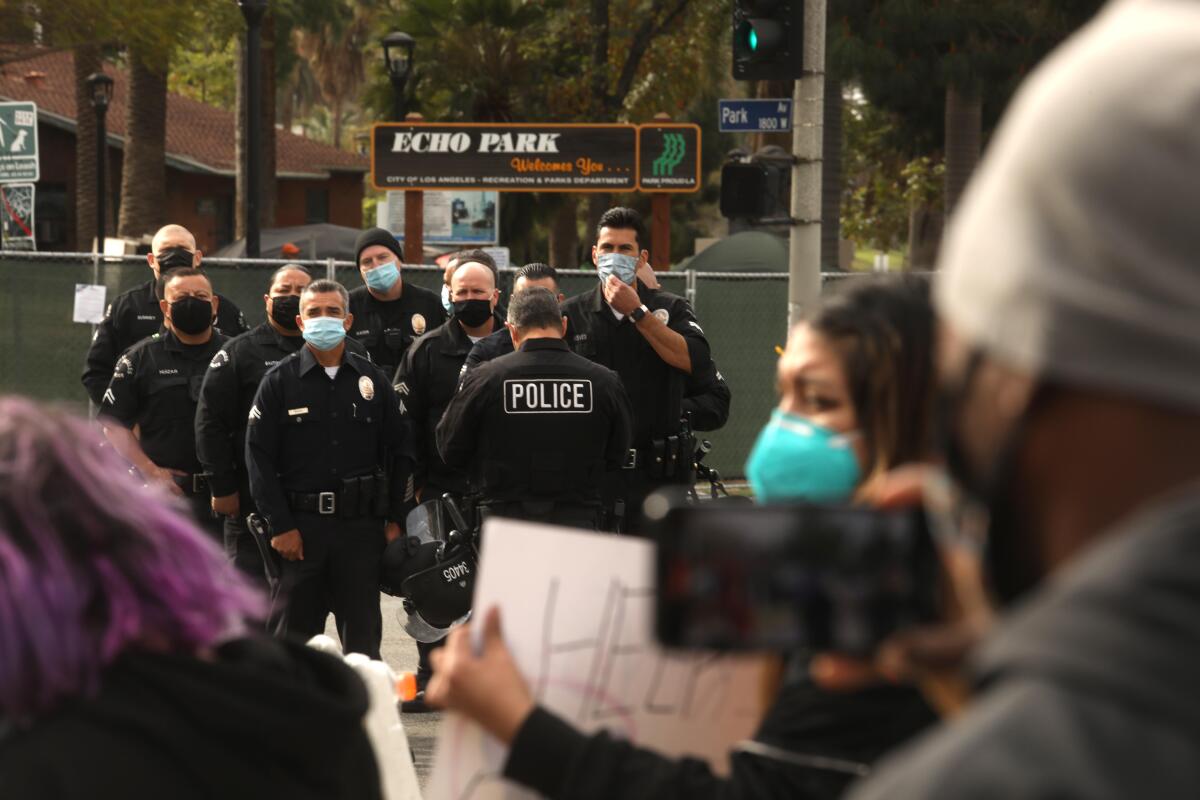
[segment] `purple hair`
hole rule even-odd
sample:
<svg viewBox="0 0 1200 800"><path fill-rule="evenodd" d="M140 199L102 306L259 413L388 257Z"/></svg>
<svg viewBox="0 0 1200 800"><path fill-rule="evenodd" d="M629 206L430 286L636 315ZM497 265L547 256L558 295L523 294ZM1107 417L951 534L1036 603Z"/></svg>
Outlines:
<svg viewBox="0 0 1200 800"><path fill-rule="evenodd" d="M27 399L0 396L0 717L30 717L46 711L67 696L95 692L103 669L129 648L141 648L193 654L246 631L246 620L262 617L265 599L229 565L215 543L182 513L182 507L159 490L144 487L94 427L64 411L42 409Z"/></svg>

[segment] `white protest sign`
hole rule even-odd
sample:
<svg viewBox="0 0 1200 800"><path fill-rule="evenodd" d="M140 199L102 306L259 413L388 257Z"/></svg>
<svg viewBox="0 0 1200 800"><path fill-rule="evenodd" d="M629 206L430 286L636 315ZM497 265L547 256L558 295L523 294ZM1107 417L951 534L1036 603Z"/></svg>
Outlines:
<svg viewBox="0 0 1200 800"><path fill-rule="evenodd" d="M76 284L73 317L73 322L97 324L103 321L105 311L106 289L105 285Z"/></svg>
<svg viewBox="0 0 1200 800"><path fill-rule="evenodd" d="M762 714L763 661L757 659L666 653L653 641L654 551L650 541L506 520L489 520L484 527L482 556L473 603L479 618L490 607L499 606L505 639L537 702L586 732L602 728L670 756L689 755L707 758L718 772L727 773L730 747L752 735ZM484 800L534 797L500 777L507 754L505 749L479 727L458 714L447 714L441 725L427 800Z"/></svg>

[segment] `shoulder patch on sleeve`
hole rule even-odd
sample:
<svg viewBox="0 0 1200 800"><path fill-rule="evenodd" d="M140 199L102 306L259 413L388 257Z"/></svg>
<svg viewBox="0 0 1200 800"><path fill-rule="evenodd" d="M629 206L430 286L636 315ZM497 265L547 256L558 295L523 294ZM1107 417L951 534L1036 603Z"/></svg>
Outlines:
<svg viewBox="0 0 1200 800"><path fill-rule="evenodd" d="M261 419L261 412L256 405L252 405L248 415L248 421L253 422Z"/></svg>
<svg viewBox="0 0 1200 800"><path fill-rule="evenodd" d="M218 369L229 363L229 356L227 351L223 349L217 352L209 364L209 369Z"/></svg>
<svg viewBox="0 0 1200 800"><path fill-rule="evenodd" d="M113 380L123 379L129 375L133 370L132 363L128 356L123 354L118 359L114 367Z"/></svg>
<svg viewBox="0 0 1200 800"><path fill-rule="evenodd" d="M665 308L661 308L653 310L653 315L661 321L664 325L669 324L670 316L669 311Z"/></svg>
<svg viewBox="0 0 1200 800"><path fill-rule="evenodd" d="M396 393L403 396L407 396L409 394L409 390L405 381L400 381L394 385L394 389Z"/></svg>
<svg viewBox="0 0 1200 800"><path fill-rule="evenodd" d="M102 398L102 404L115 405L116 402L114 393L111 387L105 390L105 392Z"/></svg>

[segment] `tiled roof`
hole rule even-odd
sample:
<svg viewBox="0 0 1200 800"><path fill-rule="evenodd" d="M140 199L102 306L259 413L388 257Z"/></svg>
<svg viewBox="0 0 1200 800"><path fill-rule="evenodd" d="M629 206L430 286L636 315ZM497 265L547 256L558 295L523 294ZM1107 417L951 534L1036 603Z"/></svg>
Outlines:
<svg viewBox="0 0 1200 800"><path fill-rule="evenodd" d="M178 168L232 175L235 171L235 114L171 92L168 96L166 151L169 165ZM63 124L73 131L75 119L73 52L69 51L37 49L20 56L7 50L0 61L0 99L32 101L36 103L43 122ZM332 171L365 172L369 170L368 159L294 134L276 129L276 165L279 176L319 175ZM129 82L126 72L106 64L105 71L114 81L113 97L106 119L110 141L115 138L123 145Z"/></svg>

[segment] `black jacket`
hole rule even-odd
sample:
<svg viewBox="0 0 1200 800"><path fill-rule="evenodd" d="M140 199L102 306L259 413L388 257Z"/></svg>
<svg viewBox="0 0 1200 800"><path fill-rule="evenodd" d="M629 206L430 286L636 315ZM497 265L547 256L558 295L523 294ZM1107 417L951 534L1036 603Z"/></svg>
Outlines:
<svg viewBox="0 0 1200 800"><path fill-rule="evenodd" d="M605 471L619 469L629 448L631 421L628 400L616 374L571 352L563 339L530 339L520 349L467 372L435 430L439 452L446 464L469 472L472 487L484 503L525 500L599 504L601 480Z"/></svg>
<svg viewBox="0 0 1200 800"><path fill-rule="evenodd" d="M393 301L380 301L370 294L366 286L357 287L349 293L349 310L354 315L349 335L364 346L374 362L390 376L394 374L408 348L419 337L443 324L447 317L439 296L420 286L405 281L401 297Z"/></svg>
<svg viewBox="0 0 1200 800"><path fill-rule="evenodd" d="M92 402L99 406L119 356L135 343L160 331L164 323L153 280L120 295L109 305L104 319L97 328L85 359L85 366L81 379ZM218 293L219 303L214 327L228 337L237 336L248 329L244 316L235 303Z"/></svg>
<svg viewBox="0 0 1200 800"><path fill-rule="evenodd" d="M416 340L408 351L395 375L395 390L412 425L417 463L414 473L414 483L417 490L432 487L437 491L464 495L470 491L466 471L447 466L437 449L436 428L458 386L465 360L473 344L453 315L446 323ZM503 327L503 320L495 313L493 319L496 329Z"/></svg>
<svg viewBox="0 0 1200 800"><path fill-rule="evenodd" d="M298 528L286 493L341 492L343 479L372 475L379 468L388 473L388 520L403 521L408 509L407 483L411 472L411 436L392 387L385 375L364 356L346 350L335 378L331 379L307 346L281 361L264 376L249 413L246 440L247 468L254 504L267 519L274 534Z"/></svg>
<svg viewBox="0 0 1200 800"><path fill-rule="evenodd" d="M129 428L138 426L140 447L157 466L177 469L192 474L202 471L198 460L193 426L205 372L227 339L214 330L208 342L200 345L185 345L171 332L164 329L129 348L118 360L109 385L102 395L100 414Z"/></svg>
<svg viewBox="0 0 1200 800"><path fill-rule="evenodd" d="M27 727L6 729L0 720L0 797L13 800L125 800L129 798L300 800L370 800L381 797L377 764L362 724L369 697L360 679L339 660L302 646L263 639L243 639L219 647L212 661L173 655L127 652L103 673L96 696L74 699Z"/></svg>
<svg viewBox="0 0 1200 800"><path fill-rule="evenodd" d="M1200 662L1200 498L1194 484L1187 492L1148 507L1108 535L1026 601L985 645L977 662L981 691L964 714L889 758L877 774L856 789L855 800L883 798L1086 798L1090 800L1195 798L1200 784L1200 696L1197 690Z"/></svg>
<svg viewBox="0 0 1200 800"><path fill-rule="evenodd" d="M634 415L633 447L646 448L653 439L676 434L680 429L681 406L687 376L665 363L628 318L617 320L603 296L602 287L598 285L593 291L570 298L563 303L562 311L569 321L571 346L574 352L614 371L619 375L629 397ZM693 374L706 375L711 359L709 345L686 299L666 292L649 289L639 281L636 287L641 301L672 330L684 337L691 359Z"/></svg>
<svg viewBox="0 0 1200 800"><path fill-rule="evenodd" d="M601 732L587 736L547 711L538 709L525 721L512 745L504 772L505 776L555 800L674 800L821 800L839 797L852 778L882 754L933 722L934 715L914 690L882 687L854 694L835 695L821 692L806 680L785 685L765 717L753 741L798 757L790 761L752 751L753 743L731 753L731 775L716 777L706 762L694 758L672 759Z"/></svg>
<svg viewBox="0 0 1200 800"><path fill-rule="evenodd" d="M728 420L731 403L731 391L710 357L708 370L694 371L686 376L681 405L681 411L690 415L692 429L696 431L713 431L722 428ZM481 340L473 346L466 359L465 368L468 372L481 364L512 352L513 346L510 332L505 328ZM572 341L571 330L567 330L567 340Z"/></svg>

